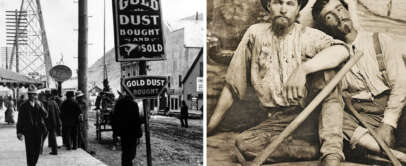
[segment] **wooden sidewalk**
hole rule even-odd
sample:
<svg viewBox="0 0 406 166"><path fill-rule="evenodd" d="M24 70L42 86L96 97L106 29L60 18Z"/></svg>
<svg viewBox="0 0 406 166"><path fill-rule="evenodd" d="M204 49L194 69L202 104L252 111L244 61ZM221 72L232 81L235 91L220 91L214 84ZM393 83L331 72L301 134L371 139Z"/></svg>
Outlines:
<svg viewBox="0 0 406 166"><path fill-rule="evenodd" d="M16 136L16 132L15 125L8 125L4 123L4 112L2 109L0 112L0 166L26 166L25 145L23 141L19 141ZM106 165L81 149L73 150L68 151L63 148L58 149L58 155L49 155L50 149L47 144L48 140L45 140L44 150L43 155L40 155L39 160L37 164L39 166L106 166Z"/></svg>

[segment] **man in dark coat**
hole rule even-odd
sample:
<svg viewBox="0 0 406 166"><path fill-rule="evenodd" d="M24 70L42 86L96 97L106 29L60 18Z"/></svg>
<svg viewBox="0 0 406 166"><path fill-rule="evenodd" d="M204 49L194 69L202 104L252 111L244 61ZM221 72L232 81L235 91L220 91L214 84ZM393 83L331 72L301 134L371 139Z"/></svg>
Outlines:
<svg viewBox="0 0 406 166"><path fill-rule="evenodd" d="M48 144L51 148L51 150L50 154L53 155L57 155L57 146L56 136L60 131L62 126L60 116L60 112L59 107L55 100L54 101L50 93L48 94L46 94L47 100L46 105L47 103L48 118L46 119L46 123L48 131Z"/></svg>
<svg viewBox="0 0 406 166"><path fill-rule="evenodd" d="M181 116L180 114L181 127L185 127L188 128L188 108L185 101L183 100L181 104L182 104L181 107Z"/></svg>
<svg viewBox="0 0 406 166"><path fill-rule="evenodd" d="M18 116L18 120L16 128L17 128L17 138L22 141L24 135L25 141L26 152L27 164L29 166L35 166L38 160L40 154L42 141L43 136L46 131L45 119L47 118L48 114L44 107L38 100L38 93L35 86L30 86L28 92L29 100L22 104Z"/></svg>
<svg viewBox="0 0 406 166"><path fill-rule="evenodd" d="M61 98L59 96L61 95L58 94L58 90L56 89L51 89L51 93L53 100L57 103L59 107L61 106L62 102Z"/></svg>
<svg viewBox="0 0 406 166"><path fill-rule="evenodd" d="M122 162L122 166L132 166L132 161L135 157L136 153L137 141L142 135L141 124L141 120L139 117L139 113L138 104L129 96L120 96L120 98L118 99L114 108L112 124L113 130L121 139L122 155L121 154Z"/></svg>
<svg viewBox="0 0 406 166"><path fill-rule="evenodd" d="M79 118L81 111L78 104L74 99L74 91L70 91L66 93L66 95L67 99L62 103L61 108L61 117L63 128L63 130L64 134L63 134L66 144L68 150L75 149L77 149L78 145L78 136Z"/></svg>

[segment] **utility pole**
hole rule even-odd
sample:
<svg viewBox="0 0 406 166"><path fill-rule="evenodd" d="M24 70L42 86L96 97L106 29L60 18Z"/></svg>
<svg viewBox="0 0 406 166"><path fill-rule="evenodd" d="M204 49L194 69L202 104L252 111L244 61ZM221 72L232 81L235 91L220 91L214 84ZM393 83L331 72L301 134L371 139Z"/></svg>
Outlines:
<svg viewBox="0 0 406 166"><path fill-rule="evenodd" d="M6 60L5 58L6 64L6 70L8 70L8 47L5 47L5 53L6 51L5 56Z"/></svg>
<svg viewBox="0 0 406 166"><path fill-rule="evenodd" d="M87 65L88 61L87 58L88 36L87 32L88 30L88 25L87 0L79 0L78 3L78 58L78 89L82 91L84 93L86 104L84 116L84 125L86 126L82 127L86 130L80 132L83 132L85 148L88 144L87 138L88 120L87 111L88 113L88 101L87 80Z"/></svg>
<svg viewBox="0 0 406 166"><path fill-rule="evenodd" d="M151 146L150 142L150 138L149 121L150 103L150 99L143 99L143 108L145 119L145 125L144 123L145 131L146 146L147 154L147 164L148 166L152 166ZM147 69L146 61L140 61L139 64L139 75L147 75L147 72L146 67Z"/></svg>

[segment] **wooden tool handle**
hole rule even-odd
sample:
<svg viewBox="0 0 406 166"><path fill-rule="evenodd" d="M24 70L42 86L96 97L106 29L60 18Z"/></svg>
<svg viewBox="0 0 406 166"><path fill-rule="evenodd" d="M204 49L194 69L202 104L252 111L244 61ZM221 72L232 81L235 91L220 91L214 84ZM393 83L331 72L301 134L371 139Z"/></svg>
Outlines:
<svg viewBox="0 0 406 166"><path fill-rule="evenodd" d="M379 145L384 151L392 162L394 166L401 166L401 164L399 160L394 156L391 150L388 146L376 132L365 122L363 120L357 111L353 106L352 104L351 97L344 97L345 101L346 104L348 108L355 117L369 132Z"/></svg>
<svg viewBox="0 0 406 166"><path fill-rule="evenodd" d="M341 80L344 76L358 61L363 55L364 54L355 54L355 55L350 58L350 59L342 68L333 78L311 102L282 132L279 136L266 147L263 152L259 154L252 163L249 164L249 166L260 166L278 146L282 141L286 138L305 120L313 111L331 92Z"/></svg>

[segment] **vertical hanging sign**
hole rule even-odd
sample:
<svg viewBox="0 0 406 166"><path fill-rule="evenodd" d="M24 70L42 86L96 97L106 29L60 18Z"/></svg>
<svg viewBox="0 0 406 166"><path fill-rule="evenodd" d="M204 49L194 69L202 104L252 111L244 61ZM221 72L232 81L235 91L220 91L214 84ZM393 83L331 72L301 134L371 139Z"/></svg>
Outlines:
<svg viewBox="0 0 406 166"><path fill-rule="evenodd" d="M142 61L161 60L165 60L164 51L164 43L162 25L161 9L160 0L113 0L113 10L115 41L116 61L120 62L131 61Z"/></svg>

